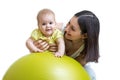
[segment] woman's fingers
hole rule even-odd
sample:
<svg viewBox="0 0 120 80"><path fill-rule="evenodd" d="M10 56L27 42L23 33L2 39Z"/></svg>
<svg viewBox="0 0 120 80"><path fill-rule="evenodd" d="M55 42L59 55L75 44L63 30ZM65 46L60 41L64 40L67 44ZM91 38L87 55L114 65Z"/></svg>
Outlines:
<svg viewBox="0 0 120 80"><path fill-rule="evenodd" d="M34 45L38 48L42 50L47 50L49 48L49 44L45 41L41 40L38 40L34 42Z"/></svg>
<svg viewBox="0 0 120 80"><path fill-rule="evenodd" d="M47 50L49 48L49 44L46 42L41 42L41 44L37 47L43 50Z"/></svg>
<svg viewBox="0 0 120 80"><path fill-rule="evenodd" d="M43 47L43 50L45 50L49 49L49 45L45 45L47 46Z"/></svg>
<svg viewBox="0 0 120 80"><path fill-rule="evenodd" d="M57 47L57 44L48 44L52 47Z"/></svg>
<svg viewBox="0 0 120 80"><path fill-rule="evenodd" d="M55 52L59 49L58 48L56 44L49 44L50 47L49 48L50 51Z"/></svg>
<svg viewBox="0 0 120 80"><path fill-rule="evenodd" d="M34 45L41 50L49 50L53 52L56 52L58 49L57 44L47 44L49 43L43 40L38 40L34 42Z"/></svg>
<svg viewBox="0 0 120 80"><path fill-rule="evenodd" d="M38 41L34 41L34 45L37 46L42 42L44 41L40 40L36 40Z"/></svg>
<svg viewBox="0 0 120 80"><path fill-rule="evenodd" d="M56 52L57 50L57 48L55 47L50 47L49 50L53 52Z"/></svg>

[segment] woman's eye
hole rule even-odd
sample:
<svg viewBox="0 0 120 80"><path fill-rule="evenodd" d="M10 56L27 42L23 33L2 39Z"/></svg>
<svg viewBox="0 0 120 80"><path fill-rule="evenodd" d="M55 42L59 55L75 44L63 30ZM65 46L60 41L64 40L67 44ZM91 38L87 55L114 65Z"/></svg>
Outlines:
<svg viewBox="0 0 120 80"><path fill-rule="evenodd" d="M73 26L72 25L71 28L74 32L75 30Z"/></svg>

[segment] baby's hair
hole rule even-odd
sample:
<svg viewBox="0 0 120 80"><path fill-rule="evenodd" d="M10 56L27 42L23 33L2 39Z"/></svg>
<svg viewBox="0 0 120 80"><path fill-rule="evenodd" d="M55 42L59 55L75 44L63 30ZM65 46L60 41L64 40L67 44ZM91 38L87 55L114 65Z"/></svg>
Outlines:
<svg viewBox="0 0 120 80"><path fill-rule="evenodd" d="M54 15L55 16L54 12L51 10L46 8L44 9L43 9L39 11L37 16L37 20L39 20L39 17L43 15L50 14Z"/></svg>

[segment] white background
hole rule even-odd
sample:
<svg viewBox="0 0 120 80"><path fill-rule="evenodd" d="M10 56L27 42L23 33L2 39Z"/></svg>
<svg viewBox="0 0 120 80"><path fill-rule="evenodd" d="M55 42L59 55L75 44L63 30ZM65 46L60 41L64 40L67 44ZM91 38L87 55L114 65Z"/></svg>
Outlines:
<svg viewBox="0 0 120 80"><path fill-rule="evenodd" d="M89 10L95 13L98 17L100 21L101 26L100 27L100 41L99 39L100 47L100 54L101 56L99 60L99 63L95 64L92 65L95 71L97 76L97 80L120 80L119 71L120 73L120 62L119 64L120 58L120 47L119 49L120 43L120 35L119 37L120 31L120 17L119 0L0 0L0 80L2 80L2 78L6 71L13 62L14 62L23 56L27 54L29 54L29 52L25 45L25 42L28 37L29 37L32 30L37 27L37 25L36 16L39 10L43 8L49 8L53 10L55 12L56 16L57 22L68 22L69 19L77 12L83 10Z"/></svg>

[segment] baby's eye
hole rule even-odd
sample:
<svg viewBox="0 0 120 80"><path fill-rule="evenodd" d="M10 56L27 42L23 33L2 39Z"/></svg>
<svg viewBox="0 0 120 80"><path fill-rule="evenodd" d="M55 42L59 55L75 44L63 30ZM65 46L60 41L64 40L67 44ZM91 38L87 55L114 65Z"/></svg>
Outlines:
<svg viewBox="0 0 120 80"><path fill-rule="evenodd" d="M44 25L46 25L46 23L41 24Z"/></svg>
<svg viewBox="0 0 120 80"><path fill-rule="evenodd" d="M53 24L53 22L48 23L51 24Z"/></svg>

